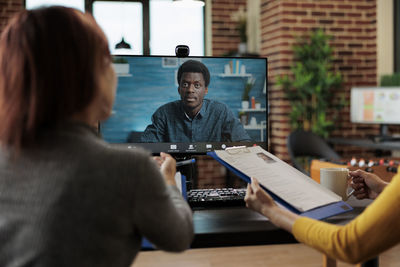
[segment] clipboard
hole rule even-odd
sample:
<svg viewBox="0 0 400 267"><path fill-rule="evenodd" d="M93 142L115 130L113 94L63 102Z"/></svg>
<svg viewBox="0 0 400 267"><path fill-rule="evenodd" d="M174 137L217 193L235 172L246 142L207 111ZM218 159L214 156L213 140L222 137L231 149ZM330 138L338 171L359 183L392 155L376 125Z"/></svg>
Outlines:
<svg viewBox="0 0 400 267"><path fill-rule="evenodd" d="M261 187L269 194L270 194L273 199L282 206L291 211L299 215L319 220L325 219L333 216L352 211L353 209L349 204L343 201L339 201L302 212L297 209L291 205L283 199L275 194L269 190L264 186L260 184ZM248 183L252 182L251 181L250 177L245 174L220 158L218 156L214 151L206 153L234 173L243 180ZM228 149L243 149L243 147L233 147Z"/></svg>

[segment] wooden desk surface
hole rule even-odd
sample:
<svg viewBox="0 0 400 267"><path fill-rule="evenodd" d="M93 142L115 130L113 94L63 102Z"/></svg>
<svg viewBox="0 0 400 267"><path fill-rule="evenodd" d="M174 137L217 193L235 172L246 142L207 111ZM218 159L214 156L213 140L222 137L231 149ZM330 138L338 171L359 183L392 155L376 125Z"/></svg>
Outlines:
<svg viewBox="0 0 400 267"><path fill-rule="evenodd" d="M322 266L322 254L315 250L302 244L286 244L284 245L239 246L234 247L191 249L181 253L171 253L160 251L152 251L140 252L131 267L228 267L251 267L274 266L284 267L303 266L311 267L312 266ZM397 246L381 254L379 258L380 266L400 266L400 245ZM356 265L347 264L339 261L337 267L347 267Z"/></svg>
<svg viewBox="0 0 400 267"><path fill-rule="evenodd" d="M170 253L156 250L140 252L132 267L164 266L169 267L223 267L227 266L232 267L246 267L277 266L283 267L302 266L322 266L322 254L315 250L297 242L292 235L272 225L266 218L245 208L233 208L229 209L194 211L194 221L196 236L191 249L181 253ZM354 207L354 211L342 214L326 219L327 223L344 224L359 214L371 201L367 200L359 201L352 197L347 202ZM387 260L400 263L400 246L393 252L380 256L381 266L387 266L382 263ZM356 266L339 262L337 266L341 267L350 266Z"/></svg>

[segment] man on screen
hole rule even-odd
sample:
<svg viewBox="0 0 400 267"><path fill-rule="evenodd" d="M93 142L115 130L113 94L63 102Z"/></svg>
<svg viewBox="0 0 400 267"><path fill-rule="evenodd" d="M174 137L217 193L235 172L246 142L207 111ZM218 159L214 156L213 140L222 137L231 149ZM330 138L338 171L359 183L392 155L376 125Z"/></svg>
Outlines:
<svg viewBox="0 0 400 267"><path fill-rule="evenodd" d="M178 85L178 93L180 94L181 100L174 101L166 104L157 109L151 119L153 123L147 126L141 138L142 142L218 142L241 141L251 141L249 136L233 113L225 104L212 100L203 98L208 92L208 87L210 80L210 74L208 68L201 62L194 60L188 60L179 67L177 77Z"/></svg>

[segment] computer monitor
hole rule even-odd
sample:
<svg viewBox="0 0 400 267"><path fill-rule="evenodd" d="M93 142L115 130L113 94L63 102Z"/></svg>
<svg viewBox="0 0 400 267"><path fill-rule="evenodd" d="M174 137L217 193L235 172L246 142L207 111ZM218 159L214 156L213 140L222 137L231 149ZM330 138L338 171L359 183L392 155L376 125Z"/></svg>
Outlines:
<svg viewBox="0 0 400 267"><path fill-rule="evenodd" d="M400 87L360 87L360 88L351 88L351 96L350 115L352 123L379 124L381 125L381 136L387 136L387 125L396 125L400 124Z"/></svg>
<svg viewBox="0 0 400 267"><path fill-rule="evenodd" d="M115 101L111 117L100 124L100 131L104 139L110 143L131 147L143 147L155 154L162 152L182 154L205 154L206 152L233 146L252 145L259 145L267 149L268 128L267 121L267 58L197 57L188 57L182 58L171 56L127 56L114 56L114 65L118 78L118 82ZM200 98L192 92L186 93L181 89L188 85L194 91L197 87L201 88L201 84L197 84L197 77L205 83L204 73L197 69L200 61L208 70L210 77L208 86L204 85L208 90L204 97L199 113L193 118L190 112ZM246 87L250 86L248 106L242 103L242 97ZM183 83L179 84L177 79L179 67L184 64L183 73L180 78ZM193 81L185 73L195 73Z"/></svg>

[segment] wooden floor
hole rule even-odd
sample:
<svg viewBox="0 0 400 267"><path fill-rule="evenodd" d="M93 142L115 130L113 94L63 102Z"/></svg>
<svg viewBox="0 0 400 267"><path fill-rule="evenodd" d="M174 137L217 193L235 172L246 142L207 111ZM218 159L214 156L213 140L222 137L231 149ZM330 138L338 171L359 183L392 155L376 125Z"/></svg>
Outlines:
<svg viewBox="0 0 400 267"><path fill-rule="evenodd" d="M312 267L317 266L322 266L322 254L317 251L302 244L289 244L285 245L276 245L254 246L213 248L195 249L191 249L179 254L162 252L163 251L152 251L140 252L134 263L131 267L227 267L248 267L277 266L281 267L306 266ZM380 267L396 267L400 266L400 245L399 245L380 255L379 259ZM337 267L350 267L354 265L338 262Z"/></svg>

